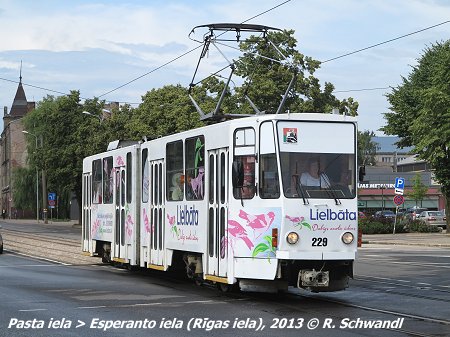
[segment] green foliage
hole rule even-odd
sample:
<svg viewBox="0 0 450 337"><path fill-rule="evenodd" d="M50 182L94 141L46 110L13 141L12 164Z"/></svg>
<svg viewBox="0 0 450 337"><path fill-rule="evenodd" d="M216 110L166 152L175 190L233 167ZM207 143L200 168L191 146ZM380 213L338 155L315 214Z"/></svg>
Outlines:
<svg viewBox="0 0 450 337"><path fill-rule="evenodd" d="M371 218L364 218L358 220L358 227L362 230L363 234L392 234L394 227L394 221L389 219L375 220ZM395 233L421 232L439 232L440 230L435 226L430 226L426 225L423 221L418 220L414 220L407 223L398 220L395 229Z"/></svg>
<svg viewBox="0 0 450 337"><path fill-rule="evenodd" d="M415 220L408 222L405 226L409 232L420 232L424 233L433 232L440 232L440 229L436 226L428 225L423 222L424 221L419 220Z"/></svg>
<svg viewBox="0 0 450 337"><path fill-rule="evenodd" d="M407 193L407 196L412 198L416 202L416 206L418 205L419 201L422 201L426 195L428 188L422 183L421 176L418 172L413 179L412 181L413 185L412 186L412 190Z"/></svg>
<svg viewBox="0 0 450 337"><path fill-rule="evenodd" d="M272 60L279 60L280 56L274 48L268 47L264 39L253 38L241 43L240 47L244 54L236 64L236 74L245 78L244 86L236 88L236 95L243 98L246 93L259 109L268 113L275 113L295 71L297 75L297 80L293 89L287 99L283 112L288 110L292 112L308 112L329 113L334 108L353 116L357 115L358 104L351 97L341 102L332 94L334 87L331 83L326 82L322 88L317 78L313 76L315 71L320 67L320 62L302 54L296 49L297 45L293 30L285 30L281 32L270 32L267 37L272 41L291 64L290 68ZM252 112L250 107L246 107L246 113ZM255 53L265 57L256 56Z"/></svg>
<svg viewBox="0 0 450 337"><path fill-rule="evenodd" d="M375 165L375 156L379 147L376 143L371 140L376 134L372 131L367 131L362 132L358 130L358 141L357 156L359 165Z"/></svg>
<svg viewBox="0 0 450 337"><path fill-rule="evenodd" d="M403 83L394 89L387 97L391 105L391 112L385 114L387 125L381 129L388 134L400 136L399 146L414 146L413 152L418 154L419 158L426 160L434 170L435 178L442 186L442 191L447 200L447 209L450 209L450 40L436 43L425 49L424 53L407 78L403 78Z"/></svg>
<svg viewBox="0 0 450 337"><path fill-rule="evenodd" d="M361 229L364 234L389 234L393 233L394 227L394 221L390 219L380 219L375 220L371 218L365 218L363 219L359 219L358 223L359 229ZM407 231L404 226L397 223L396 226L396 233L403 233Z"/></svg>
<svg viewBox="0 0 450 337"><path fill-rule="evenodd" d="M13 188L12 193L15 207L18 209L31 209L36 210L36 189L32 187L36 186L36 171L31 169L27 168L18 167L13 170L12 174Z"/></svg>
<svg viewBox="0 0 450 337"><path fill-rule="evenodd" d="M199 120L199 116L189 99L187 90L179 85L175 86L170 85L159 89L153 89L144 95L142 104L134 111L132 116L125 126L127 132L133 139L141 139L145 136L152 138L164 136L191 129L204 125ZM199 101L203 101L202 97L198 96Z"/></svg>

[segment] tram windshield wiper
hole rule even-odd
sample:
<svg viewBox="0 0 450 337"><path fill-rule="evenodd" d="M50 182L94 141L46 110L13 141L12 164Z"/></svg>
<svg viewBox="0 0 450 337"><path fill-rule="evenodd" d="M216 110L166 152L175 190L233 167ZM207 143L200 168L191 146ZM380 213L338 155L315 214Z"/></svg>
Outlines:
<svg viewBox="0 0 450 337"><path fill-rule="evenodd" d="M302 185L301 186L300 180L298 174L294 174L293 173L292 178L294 181L295 186L297 194L302 197L305 206L309 204L309 200L308 199L305 195L306 195Z"/></svg>

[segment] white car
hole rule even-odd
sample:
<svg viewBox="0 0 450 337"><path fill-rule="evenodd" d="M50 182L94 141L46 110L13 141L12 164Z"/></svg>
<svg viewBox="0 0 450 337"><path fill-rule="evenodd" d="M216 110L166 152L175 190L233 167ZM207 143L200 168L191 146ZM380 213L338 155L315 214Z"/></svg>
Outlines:
<svg viewBox="0 0 450 337"><path fill-rule="evenodd" d="M442 227L440 228L446 229L446 218L445 213L443 213L439 211L424 211L417 216L417 220L418 219L424 222L424 223L428 225Z"/></svg>

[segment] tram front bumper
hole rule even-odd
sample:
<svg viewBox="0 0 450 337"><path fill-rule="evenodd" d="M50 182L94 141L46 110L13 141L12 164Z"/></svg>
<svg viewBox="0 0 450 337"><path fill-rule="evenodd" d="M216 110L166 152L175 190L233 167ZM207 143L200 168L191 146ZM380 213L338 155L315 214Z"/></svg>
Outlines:
<svg viewBox="0 0 450 337"><path fill-rule="evenodd" d="M356 251L344 252L329 251L327 252L311 252L293 251L279 250L276 252L276 256L278 259L289 260L355 260L356 256Z"/></svg>

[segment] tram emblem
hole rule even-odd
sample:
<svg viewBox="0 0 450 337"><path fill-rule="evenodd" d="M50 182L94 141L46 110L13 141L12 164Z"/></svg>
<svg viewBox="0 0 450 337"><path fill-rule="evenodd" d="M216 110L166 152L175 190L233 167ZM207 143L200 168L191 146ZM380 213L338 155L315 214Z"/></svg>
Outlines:
<svg viewBox="0 0 450 337"><path fill-rule="evenodd" d="M298 133L297 128L283 128L283 142L286 143L297 143L298 137Z"/></svg>

